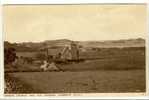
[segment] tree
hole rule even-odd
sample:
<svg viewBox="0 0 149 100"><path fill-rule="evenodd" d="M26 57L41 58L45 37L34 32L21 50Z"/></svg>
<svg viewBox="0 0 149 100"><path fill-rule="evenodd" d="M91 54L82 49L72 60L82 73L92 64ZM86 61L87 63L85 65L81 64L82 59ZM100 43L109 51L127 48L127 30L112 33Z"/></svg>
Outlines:
<svg viewBox="0 0 149 100"><path fill-rule="evenodd" d="M12 48L5 48L4 51L4 64L10 64L15 61L16 57L17 58L16 54L15 49L11 47Z"/></svg>

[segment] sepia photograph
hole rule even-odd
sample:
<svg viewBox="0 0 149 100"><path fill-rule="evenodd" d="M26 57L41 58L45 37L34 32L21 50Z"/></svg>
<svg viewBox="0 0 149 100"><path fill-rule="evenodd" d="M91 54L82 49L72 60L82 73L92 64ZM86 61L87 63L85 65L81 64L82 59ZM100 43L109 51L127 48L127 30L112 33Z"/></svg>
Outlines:
<svg viewBox="0 0 149 100"><path fill-rule="evenodd" d="M51 94L74 93L84 94L93 93L146 93L146 50L147 28L147 5L142 3L143 4L69 4L25 5L2 5L3 15L4 51L4 94Z"/></svg>

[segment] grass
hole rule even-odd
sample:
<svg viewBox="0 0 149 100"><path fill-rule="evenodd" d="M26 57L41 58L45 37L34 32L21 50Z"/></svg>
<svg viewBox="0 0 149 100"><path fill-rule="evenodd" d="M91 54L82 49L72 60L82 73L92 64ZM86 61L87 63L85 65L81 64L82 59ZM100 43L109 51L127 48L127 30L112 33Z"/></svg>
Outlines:
<svg viewBox="0 0 149 100"><path fill-rule="evenodd" d="M13 68L11 67L13 66L6 66L5 64L5 71L10 77L15 80L16 79L20 81L19 83L26 84L28 85L26 86L32 87L35 92L33 93L96 93L109 93L113 92L114 93L118 93L123 92L121 93L130 92L145 92L145 49L143 48L129 48L117 49L113 48L115 49L102 49L98 51L88 51L80 54L81 58L87 59L83 62L66 64L57 64L57 68L58 67L64 71L65 72L40 72L41 70L39 69L40 65L28 64L21 65L23 64L21 64ZM8 72L13 72L11 73L7 73ZM95 60L90 60L93 59Z"/></svg>
<svg viewBox="0 0 149 100"><path fill-rule="evenodd" d="M88 60L84 62L79 63L75 63L66 65L59 65L59 67L65 71L78 71L93 70L128 70L141 69L145 69L145 64L144 59L139 58L139 59L137 58L123 57L121 58L104 59L94 60Z"/></svg>
<svg viewBox="0 0 149 100"><path fill-rule="evenodd" d="M57 64L58 67L64 71L79 71L96 70L129 70L144 69L145 71L145 48L125 48L121 49L113 48L109 49L110 48L106 49L102 49L99 51L95 51L93 50L85 52L80 54L80 58L82 58L86 60L83 62L76 63L64 64ZM40 65L28 64L21 64L17 66L16 67L16 68L9 67L5 66L5 71L13 72L14 71L40 71L39 66L40 68Z"/></svg>
<svg viewBox="0 0 149 100"><path fill-rule="evenodd" d="M60 69L64 71L88 71L105 70L132 70L141 69L145 70L145 58L140 56L141 57L125 56L126 57L122 56L124 57L108 58L92 60L86 60L82 62L77 63L61 64L56 64L56 66ZM15 67L10 66L8 67L5 66L5 71L8 72L19 72L17 71L24 72L30 72L41 71L40 69L40 65L26 64L22 65L19 65Z"/></svg>
<svg viewBox="0 0 149 100"><path fill-rule="evenodd" d="M124 70L126 71L94 71L74 72L34 72L14 73L9 73L10 76L18 79L23 83L25 83L29 85L35 90L37 90L37 93L81 93L116 93L135 92L145 92L145 71L143 70L132 70L128 71Z"/></svg>

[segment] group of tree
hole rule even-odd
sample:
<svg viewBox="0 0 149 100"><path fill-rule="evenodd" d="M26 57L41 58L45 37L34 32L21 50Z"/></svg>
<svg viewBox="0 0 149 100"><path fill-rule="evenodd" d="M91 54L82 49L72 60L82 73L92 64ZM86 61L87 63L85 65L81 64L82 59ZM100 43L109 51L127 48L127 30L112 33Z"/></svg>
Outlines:
<svg viewBox="0 0 149 100"><path fill-rule="evenodd" d="M12 48L4 48L4 64L9 64L13 62L14 62L17 57L16 54L16 50L15 49L11 47Z"/></svg>

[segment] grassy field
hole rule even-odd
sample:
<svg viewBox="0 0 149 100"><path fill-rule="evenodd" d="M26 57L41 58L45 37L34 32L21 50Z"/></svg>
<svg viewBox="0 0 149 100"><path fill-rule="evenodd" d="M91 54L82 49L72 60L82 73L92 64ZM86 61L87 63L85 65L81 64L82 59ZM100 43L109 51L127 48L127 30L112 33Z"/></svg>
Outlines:
<svg viewBox="0 0 149 100"><path fill-rule="evenodd" d="M14 73L9 73L9 74L11 77L19 79L19 81L26 84L30 86L35 90L37 91L33 93L106 93L104 92L108 93L135 92L145 92L145 71L143 70L132 70L128 71L124 70L126 71L94 71L74 72L34 72Z"/></svg>
<svg viewBox="0 0 149 100"><path fill-rule="evenodd" d="M139 48L110 48L90 50L86 52L81 53L80 56L81 58L85 58L86 60L82 62L76 63L72 62L67 64L57 64L55 65L63 71L64 72L58 71L60 72L41 72L40 67L40 65L30 64L21 64L13 68L10 66L5 66L5 73L13 79L15 79L13 81L17 80L16 84L18 83L27 84L21 87L23 88L28 87L35 91L23 91L20 93L32 93L30 92L37 93L94 93L92 92L100 93L104 93L104 92L108 93L114 92L112 93L129 92L145 92L145 50L144 46ZM15 93L14 90L12 90L12 93ZM16 87L20 85L15 85Z"/></svg>
<svg viewBox="0 0 149 100"><path fill-rule="evenodd" d="M64 71L84 71L91 70L89 71L98 70L132 70L141 69L145 69L145 49L144 47L140 47L140 48L105 48L89 50L85 52L81 52L80 54L80 58L86 59L85 60L84 62L74 63L73 62L68 64L57 64L58 67ZM14 68L5 66L5 71L40 71L40 65L30 64L26 64L26 63L24 64L19 64ZM35 53L31 52L29 53L23 52L19 54L30 55L35 55Z"/></svg>
<svg viewBox="0 0 149 100"><path fill-rule="evenodd" d="M82 62L71 62L67 64L56 64L57 67L63 71L73 71L71 72L78 71L92 71L109 70L133 70L140 69L145 70L145 57L141 56L124 56L122 57L113 57L98 59L90 60L86 60ZM17 65L19 66L14 67L8 66L10 67L5 66L5 71L8 72L30 72L41 71L40 69L40 65L28 64L24 63L26 64L21 65L23 64Z"/></svg>

